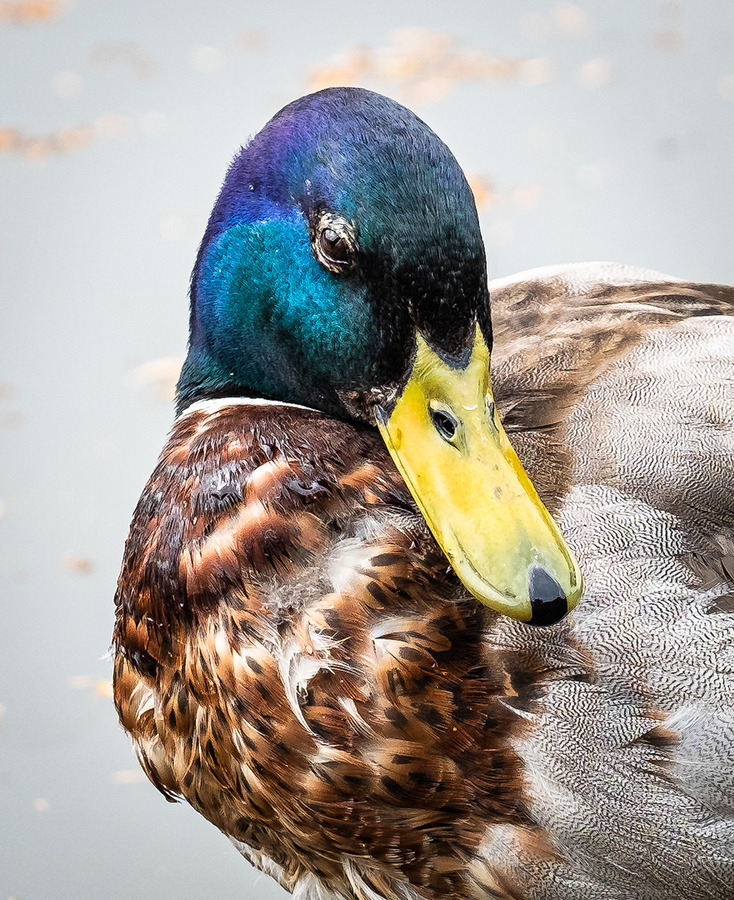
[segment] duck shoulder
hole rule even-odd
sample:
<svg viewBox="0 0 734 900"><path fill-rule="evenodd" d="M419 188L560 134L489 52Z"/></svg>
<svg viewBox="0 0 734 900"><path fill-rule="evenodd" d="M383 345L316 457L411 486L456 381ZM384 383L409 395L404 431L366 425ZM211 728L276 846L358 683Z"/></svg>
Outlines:
<svg viewBox="0 0 734 900"><path fill-rule="evenodd" d="M567 423L582 400L610 367L627 359L634 349L655 332L678 328L672 333L670 351L660 348L659 354L679 368L685 368L704 342L727 341L734 311L734 286L688 282L652 270L612 263L586 263L538 268L490 283L494 340L492 367L495 397L502 421L545 502L554 510L570 486L571 462L566 434ZM698 338L675 338L700 317L708 321L691 325ZM670 375L665 370L657 381L663 386ZM724 391L731 386L730 376L722 381ZM630 367L641 372L644 366L633 361ZM681 410L669 410L671 419Z"/></svg>
<svg viewBox="0 0 734 900"><path fill-rule="evenodd" d="M494 342L493 381L502 394L503 421L508 432L550 428L565 418L573 404L603 370L637 345L650 331L671 326L694 317L734 317L734 286L688 282L647 269L610 263L587 263L576 265L544 267L490 282Z"/></svg>

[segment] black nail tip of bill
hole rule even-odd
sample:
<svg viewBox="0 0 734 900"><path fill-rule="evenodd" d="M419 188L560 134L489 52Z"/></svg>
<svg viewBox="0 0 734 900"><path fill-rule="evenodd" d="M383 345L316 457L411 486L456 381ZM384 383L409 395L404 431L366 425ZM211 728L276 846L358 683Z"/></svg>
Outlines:
<svg viewBox="0 0 734 900"><path fill-rule="evenodd" d="M539 626L547 626L557 623L568 613L568 605L565 593L558 583L542 566L535 564L528 569L528 583L530 600L532 611L531 624Z"/></svg>

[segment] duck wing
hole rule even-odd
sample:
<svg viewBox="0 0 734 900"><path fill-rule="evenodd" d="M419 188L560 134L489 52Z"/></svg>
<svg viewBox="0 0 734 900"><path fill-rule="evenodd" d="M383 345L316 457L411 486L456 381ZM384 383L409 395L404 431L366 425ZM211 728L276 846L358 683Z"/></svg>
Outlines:
<svg viewBox="0 0 734 900"><path fill-rule="evenodd" d="M516 744L530 778L532 816L545 825L550 842L573 862L543 864L505 846L500 853L506 863L517 852L512 875L533 897L650 898L734 897L734 491L734 287L688 283L643 270L602 264L533 271L491 286L495 327L494 394L514 444L545 502L554 510L583 570L587 593L569 625L568 641L586 661L586 683L561 679L548 686L526 744ZM528 631L501 621L492 636L504 646L528 649ZM659 727L646 735L641 753L639 725L657 719Z"/></svg>

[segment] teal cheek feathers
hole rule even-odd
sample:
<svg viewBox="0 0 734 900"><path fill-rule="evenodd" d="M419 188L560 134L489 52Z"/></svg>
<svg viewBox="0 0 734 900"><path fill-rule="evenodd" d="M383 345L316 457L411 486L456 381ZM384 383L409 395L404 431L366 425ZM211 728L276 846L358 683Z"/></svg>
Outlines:
<svg viewBox="0 0 734 900"><path fill-rule="evenodd" d="M448 356L463 353L478 321L488 340L490 334L484 253L471 192L455 159L441 141L412 113L384 97L357 89L332 89L297 100L276 115L234 159L215 205L196 261L192 284L189 352L177 391L179 411L195 400L231 396L262 397L311 405L335 416L356 416L367 392L396 386L409 368L415 330ZM339 274L322 267L312 253L309 227L317 234L326 213L346 219L357 232L356 268ZM342 403L341 391L351 394Z"/></svg>
<svg viewBox="0 0 734 900"><path fill-rule="evenodd" d="M364 387L372 383L374 350L379 335L364 287L354 278L337 276L322 268L312 255L306 222L299 211L288 216L232 225L211 242L203 256L195 287L196 303L196 343L221 373L220 380L249 387L253 394L327 409L334 406L334 390Z"/></svg>

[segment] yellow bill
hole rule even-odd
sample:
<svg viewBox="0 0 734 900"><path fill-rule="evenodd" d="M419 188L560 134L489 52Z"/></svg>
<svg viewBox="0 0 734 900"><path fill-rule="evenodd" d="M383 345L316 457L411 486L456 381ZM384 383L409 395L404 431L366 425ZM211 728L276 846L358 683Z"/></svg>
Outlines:
<svg viewBox="0 0 734 900"><path fill-rule="evenodd" d="M492 397L489 370L490 353L477 326L471 357L465 368L454 368L441 359L419 334L413 367L408 381L390 416L378 416L378 426L390 453L436 539L461 581L477 599L499 612L535 624L552 624L576 605L583 589L580 571L556 524L541 502L497 418Z"/></svg>

